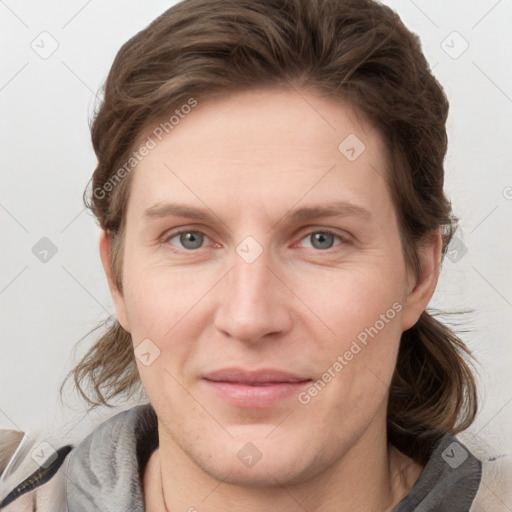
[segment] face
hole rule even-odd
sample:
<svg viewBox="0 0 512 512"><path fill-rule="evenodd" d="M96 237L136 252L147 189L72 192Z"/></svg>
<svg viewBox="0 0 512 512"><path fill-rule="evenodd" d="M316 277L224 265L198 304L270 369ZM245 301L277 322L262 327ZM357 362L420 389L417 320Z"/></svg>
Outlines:
<svg viewBox="0 0 512 512"><path fill-rule="evenodd" d="M161 443L219 480L254 485L300 482L337 463L364 438L384 436L387 398L401 333L415 322L434 290L416 288L404 263L396 214L385 180L385 151L379 133L343 103L301 92L259 89L201 103L147 154L134 171L127 213L123 263L123 295L111 287L120 323L132 335L141 380L158 417ZM106 245L103 239L103 260L108 273Z"/></svg>

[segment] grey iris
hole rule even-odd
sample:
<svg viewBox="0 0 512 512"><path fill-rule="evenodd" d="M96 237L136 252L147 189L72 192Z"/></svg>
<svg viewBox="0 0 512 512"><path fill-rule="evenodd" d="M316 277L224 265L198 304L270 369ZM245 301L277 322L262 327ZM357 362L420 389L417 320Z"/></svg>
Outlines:
<svg viewBox="0 0 512 512"><path fill-rule="evenodd" d="M312 246L318 249L328 249L333 246L334 239L334 235L327 233L322 232L318 232L311 235L310 234Z"/></svg>
<svg viewBox="0 0 512 512"><path fill-rule="evenodd" d="M204 235L198 232L188 232L180 234L180 243L187 249L195 249L200 248L204 240Z"/></svg>

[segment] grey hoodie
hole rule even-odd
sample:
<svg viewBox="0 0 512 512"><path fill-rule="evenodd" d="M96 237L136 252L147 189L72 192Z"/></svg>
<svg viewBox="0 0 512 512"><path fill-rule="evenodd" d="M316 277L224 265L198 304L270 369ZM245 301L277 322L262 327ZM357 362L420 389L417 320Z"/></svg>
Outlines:
<svg viewBox="0 0 512 512"><path fill-rule="evenodd" d="M75 449L68 464L67 495L69 512L144 511L141 487L141 471L153 450L158 446L157 421L155 411L149 406L139 406L119 414L99 427ZM479 487L481 477L481 463L460 443L452 435L445 435L436 446L420 477L409 494L394 508L392 512L468 512Z"/></svg>
<svg viewBox="0 0 512 512"><path fill-rule="evenodd" d="M8 495L16 497L5 508L6 512L24 510L30 510L59 512L64 509L57 507L39 507L21 508L21 503L30 491L34 494L34 485L48 486L48 478L58 479L48 474L62 473L68 512L144 512L144 506L141 483L142 471L151 454L158 447L157 417L150 404L134 407L116 415L100 425L74 449L70 452L65 465L59 460L60 470L53 465L42 475L30 475L31 487L24 481ZM481 462L470 453L468 449L451 435L445 435L436 445L422 473L409 494L391 512L468 512L480 485L482 470ZM35 494L30 503L37 501Z"/></svg>

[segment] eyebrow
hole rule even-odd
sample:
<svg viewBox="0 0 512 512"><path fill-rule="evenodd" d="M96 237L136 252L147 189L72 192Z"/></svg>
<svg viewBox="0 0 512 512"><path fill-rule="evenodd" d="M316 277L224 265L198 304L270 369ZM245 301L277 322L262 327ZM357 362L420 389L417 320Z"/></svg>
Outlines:
<svg viewBox="0 0 512 512"><path fill-rule="evenodd" d="M341 201L333 203L304 207L289 211L284 215L278 223L287 217L293 221L302 221L320 217L351 216L359 217L365 220L369 220L372 216L370 211L363 207L349 202ZM147 219L159 218L171 216L182 217L201 221L210 222L221 219L209 209L202 209L179 203L158 203L145 210L143 217Z"/></svg>

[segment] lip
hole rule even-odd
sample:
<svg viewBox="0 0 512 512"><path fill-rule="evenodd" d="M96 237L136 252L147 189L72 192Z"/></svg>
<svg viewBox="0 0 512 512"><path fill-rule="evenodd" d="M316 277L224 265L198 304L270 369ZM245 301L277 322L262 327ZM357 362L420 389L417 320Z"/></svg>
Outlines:
<svg viewBox="0 0 512 512"><path fill-rule="evenodd" d="M294 383L311 379L279 369L264 369L250 370L234 367L217 370L204 375L203 378L211 381L252 384L283 383Z"/></svg>
<svg viewBox="0 0 512 512"><path fill-rule="evenodd" d="M208 373L202 377L209 390L226 402L237 407L246 408L261 408L270 407L289 397L298 393L302 387L310 383L312 379L281 370L272 369L247 370L239 368L227 368Z"/></svg>

